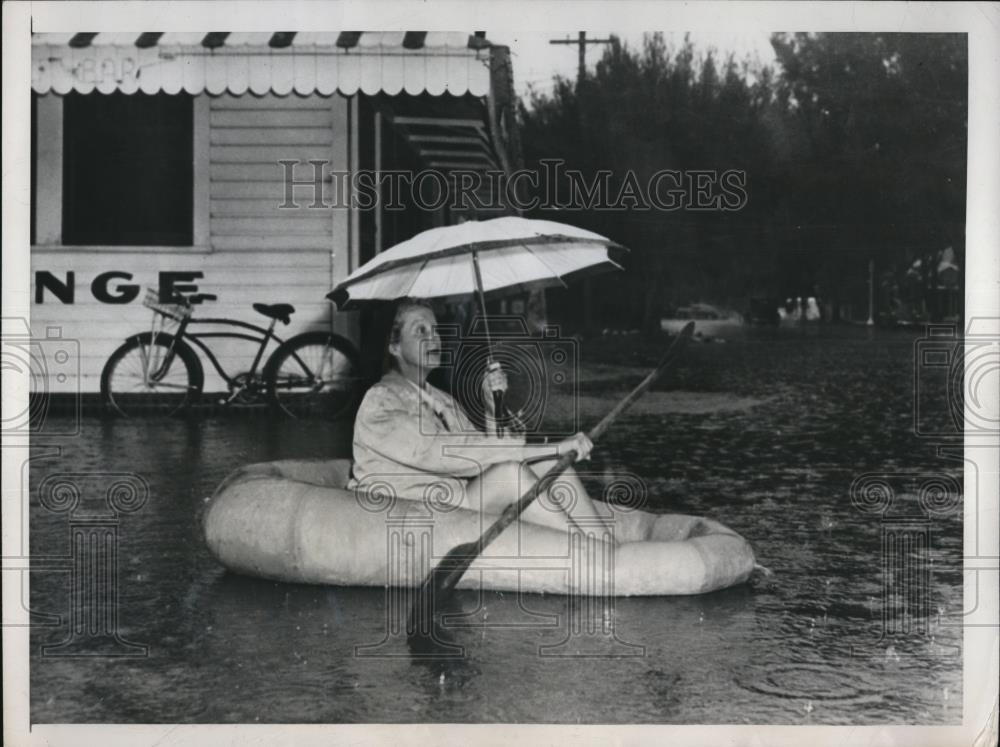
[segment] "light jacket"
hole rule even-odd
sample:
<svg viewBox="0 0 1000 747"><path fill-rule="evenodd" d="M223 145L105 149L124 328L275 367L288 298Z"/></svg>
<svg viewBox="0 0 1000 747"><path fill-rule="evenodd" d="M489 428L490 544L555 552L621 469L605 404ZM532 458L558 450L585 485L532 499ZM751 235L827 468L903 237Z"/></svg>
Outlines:
<svg viewBox="0 0 1000 747"><path fill-rule="evenodd" d="M523 438L498 438L478 430L455 400L448 394L428 384L422 390L395 370L386 375L366 393L356 417L353 444L353 478L348 487L366 489L377 483L388 484L399 497L417 500L432 497L432 492L445 490L457 500L464 495L465 483L493 464L523 458Z"/></svg>

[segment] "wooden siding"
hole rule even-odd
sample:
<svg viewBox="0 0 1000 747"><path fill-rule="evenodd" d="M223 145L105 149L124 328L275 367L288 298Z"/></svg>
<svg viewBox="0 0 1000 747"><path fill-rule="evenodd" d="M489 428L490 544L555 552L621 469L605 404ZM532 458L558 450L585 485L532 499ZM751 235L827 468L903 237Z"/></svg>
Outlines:
<svg viewBox="0 0 1000 747"><path fill-rule="evenodd" d="M229 317L267 327L269 320L250 309L252 303L291 303L297 308L290 326L278 325L275 331L283 338L311 329L351 330L350 315L336 315L325 295L346 268L349 216L342 209L310 208L312 189L297 187L294 193L298 208L278 208L284 200L284 170L278 159L323 160L342 170L347 166L347 100L341 97L223 96L209 99L207 181L202 192L209 218L208 251L116 247L111 251L82 247L36 247L31 256L33 302L36 297L35 272L49 271L62 283L70 272L75 273L75 302L69 306L46 289L41 302L32 304L32 335L42 338L56 331L79 348L79 379L72 364L66 381L49 383L50 392L99 392L101 370L108 357L128 336L149 329L153 313L142 305L144 290L129 304L103 304L92 297L91 284L99 274L115 270L133 275L131 280L112 280L110 289L126 284L157 288L160 272L202 272L203 277L193 282L201 292L218 294L218 301L198 307L195 316ZM230 375L248 369L257 345L248 341L212 340L209 344ZM225 391L225 384L203 356L207 392ZM296 173L297 180L310 177L311 171Z"/></svg>
<svg viewBox="0 0 1000 747"><path fill-rule="evenodd" d="M210 235L213 248L229 251L267 250L271 244L276 251L332 249L333 222L330 208L309 206L314 202L311 188L296 188L293 193L297 207L286 207L285 167L279 162L283 160L331 162L333 146L333 106L340 98L224 95L210 100ZM292 171L296 179L311 178L312 165ZM246 194L233 188L246 188Z"/></svg>

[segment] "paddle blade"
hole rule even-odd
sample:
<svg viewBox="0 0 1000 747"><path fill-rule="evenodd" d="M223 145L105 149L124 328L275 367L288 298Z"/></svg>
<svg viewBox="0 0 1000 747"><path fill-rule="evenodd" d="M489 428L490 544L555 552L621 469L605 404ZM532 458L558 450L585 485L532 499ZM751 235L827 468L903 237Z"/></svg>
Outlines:
<svg viewBox="0 0 1000 747"><path fill-rule="evenodd" d="M451 549L431 571L415 592L407 622L407 638L411 652L427 654L433 651L438 655L455 655L455 647L461 652L461 648L452 645L441 624L442 615L452 609L449 604L455 587L478 555L476 542L460 544Z"/></svg>
<svg viewBox="0 0 1000 747"><path fill-rule="evenodd" d="M436 600L444 599L454 588L479 554L478 542L471 542L458 545L450 550L433 570L424 585L429 585Z"/></svg>

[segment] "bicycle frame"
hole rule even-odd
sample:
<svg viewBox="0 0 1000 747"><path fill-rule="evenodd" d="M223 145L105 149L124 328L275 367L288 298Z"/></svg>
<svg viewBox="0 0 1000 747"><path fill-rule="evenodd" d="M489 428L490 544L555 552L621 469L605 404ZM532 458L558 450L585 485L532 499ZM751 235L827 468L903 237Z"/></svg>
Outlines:
<svg viewBox="0 0 1000 747"><path fill-rule="evenodd" d="M277 320L272 320L267 328L238 320L225 318L194 318L188 317L181 321L175 336L178 340L189 340L203 352L219 375L224 379L229 386L236 386L236 381L226 371L203 339L216 338L242 339L260 343L248 373L252 377L256 372L268 344L272 339L279 345L285 341L273 332ZM247 329L256 332L260 336L254 336L238 332L211 332L195 333L188 330L190 324L216 324Z"/></svg>

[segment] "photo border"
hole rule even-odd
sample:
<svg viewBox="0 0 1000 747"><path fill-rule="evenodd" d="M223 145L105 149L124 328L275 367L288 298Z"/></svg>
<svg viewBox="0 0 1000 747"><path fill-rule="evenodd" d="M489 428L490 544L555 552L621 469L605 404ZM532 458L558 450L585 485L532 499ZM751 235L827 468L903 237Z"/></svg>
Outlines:
<svg viewBox="0 0 1000 747"><path fill-rule="evenodd" d="M376 725L29 725L28 626L15 624L27 614L20 606L21 585L3 584L4 742L9 745L104 743L108 745L258 743L327 744L332 736L355 744L498 744L516 741L583 744L632 743L713 744L834 745L853 744L988 744L996 740L998 664L997 587L990 585L986 598L979 598L993 625L964 628L963 725L943 727L879 726L722 726ZM514 72L518 68L513 24L530 25L529 31L565 33L577 28L608 28L607 2L404 2L390 1L371 4L360 2L158 2L136 3L96 2L9 2L3 5L3 317L30 318L29 257L29 147L30 31L191 30L231 28L235 18L241 31L273 31L280 28L485 29L496 42L512 44ZM707 31L736 28L744 32L786 30L930 32L964 32L969 39L969 107L967 192L965 317L1000 318L997 288L1000 239L1000 174L995 158L1000 151L1000 6L993 4L935 3L732 3L628 2L615 2L614 25L621 30ZM21 483L21 463L28 437L6 436L3 451L3 555L21 547L19 508L27 504L27 486ZM981 517L994 533L979 554L997 562L997 453L979 449L977 465L966 465L966 481L987 475L986 496L979 496L980 517L965 517L966 544ZM22 412L27 404L27 380L3 376L3 410ZM992 736L983 732L992 718Z"/></svg>

